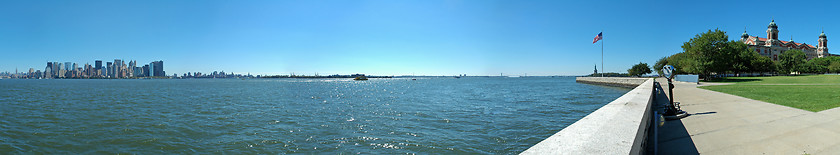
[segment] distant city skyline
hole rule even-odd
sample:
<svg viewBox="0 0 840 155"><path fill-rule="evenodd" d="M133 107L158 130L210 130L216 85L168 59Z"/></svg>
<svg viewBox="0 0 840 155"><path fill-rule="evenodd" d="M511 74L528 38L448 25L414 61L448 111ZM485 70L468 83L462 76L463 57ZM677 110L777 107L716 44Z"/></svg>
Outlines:
<svg viewBox="0 0 840 155"><path fill-rule="evenodd" d="M834 1L813 1L790 3L786 1L642 1L458 1L454 0L440 1L261 1L122 1L55 1L42 1L9 1L0 6L0 72L27 71L31 68L44 70L44 62L60 62L91 63L95 60L135 60L139 62L166 61L166 74L221 71L258 75L313 75L350 74L359 73L371 75L458 75L463 74L480 76L513 75L583 75L592 73L592 65L601 65L600 43L590 43L596 34L603 31L605 72L624 72L641 61L652 66L658 58L681 52L682 43L707 30L718 28L727 32L730 40L737 40L745 30L751 35L760 35L772 19L780 26L779 38L815 45L822 30L828 37L828 49L835 47L831 37L840 32L840 21L832 20L839 13L831 9L815 9L814 5L830 7L839 4ZM763 8L786 8L773 11L761 11ZM739 16L750 12L761 12L757 15Z"/></svg>
<svg viewBox="0 0 840 155"><path fill-rule="evenodd" d="M164 69L163 61L154 61L147 64L139 64L134 60L130 60L127 65L123 59L115 59L111 62L105 62L103 66L103 60L95 60L93 64L89 63L64 62L48 61L43 69L29 68L27 72L20 72L16 69L12 74L0 72L0 77L7 76L13 78L44 79L68 79L91 78L127 78L150 77L163 77L167 76Z"/></svg>
<svg viewBox="0 0 840 155"><path fill-rule="evenodd" d="M115 59L111 62L104 62L101 60L96 60L92 63L60 62L46 62L46 66L42 69L31 68L22 71L17 69L14 72L0 71L0 79L7 78L32 79L110 79L143 78L249 78L260 77L260 75L255 75L248 73L242 73L219 71L214 71L200 72L202 71L187 72L179 75L174 73L170 75L166 73L163 61L154 61L144 64L138 64L136 60L129 60L127 65L123 59Z"/></svg>

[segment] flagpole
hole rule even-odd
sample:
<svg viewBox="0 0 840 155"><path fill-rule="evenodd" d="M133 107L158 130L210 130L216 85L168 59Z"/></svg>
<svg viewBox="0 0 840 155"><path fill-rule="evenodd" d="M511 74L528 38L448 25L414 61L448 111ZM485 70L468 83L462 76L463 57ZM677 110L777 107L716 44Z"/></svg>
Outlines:
<svg viewBox="0 0 840 155"><path fill-rule="evenodd" d="M605 72L604 67L604 54L603 50L604 46L603 31L602 29L601 35L602 49L602 72L601 76L603 77Z"/></svg>

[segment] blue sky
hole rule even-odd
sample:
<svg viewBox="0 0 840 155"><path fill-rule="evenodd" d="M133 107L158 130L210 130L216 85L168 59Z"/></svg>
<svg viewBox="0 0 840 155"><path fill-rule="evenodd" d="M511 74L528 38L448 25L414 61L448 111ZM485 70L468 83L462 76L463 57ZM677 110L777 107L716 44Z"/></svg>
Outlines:
<svg viewBox="0 0 840 155"><path fill-rule="evenodd" d="M500 75L582 75L592 73L595 64L601 64L601 46L590 42L599 31L604 30L606 72L624 72L634 64L643 62L653 65L658 58L682 51L681 44L697 34L716 27L725 31L734 40L746 29L750 35L765 36L766 25L774 18L780 29L780 39L815 44L822 26L828 36L828 48L837 47L831 36L840 32L836 2L802 1L745 1L741 2L715 1L559 1L431 0L292 1L226 1L158 0L136 1L104 0L100 1L1 1L0 10L0 71L25 71L31 68L43 70L47 61L91 63L95 60L113 61L113 59L136 60L141 64L163 59L166 73L205 72L220 71L257 74L341 74L362 73L378 75Z"/></svg>

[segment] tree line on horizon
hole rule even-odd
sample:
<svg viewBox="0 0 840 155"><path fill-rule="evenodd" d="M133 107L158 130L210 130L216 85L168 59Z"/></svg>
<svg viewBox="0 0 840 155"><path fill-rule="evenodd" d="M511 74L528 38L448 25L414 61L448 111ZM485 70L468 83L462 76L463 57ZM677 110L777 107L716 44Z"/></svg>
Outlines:
<svg viewBox="0 0 840 155"><path fill-rule="evenodd" d="M587 75L587 76L592 77L602 77L600 76L607 77L627 77L634 76L639 77L646 74L652 73L652 72L648 64L640 62L640 63L633 66L629 69L627 71L629 72L625 73L616 73L612 72L606 73L595 73Z"/></svg>
<svg viewBox="0 0 840 155"><path fill-rule="evenodd" d="M808 60L805 53L800 50L793 49L782 52L778 57L779 61L773 61L768 57L762 56L752 48L742 42L728 39L726 32L715 29L697 35L682 45L683 51L660 59L655 63L654 68L661 76L662 74L661 68L667 65L673 65L676 69L676 74L698 74L705 80L711 80L728 75L740 76L744 73L748 73L764 75L789 75L805 73L836 73L840 72L840 57L830 56ZM644 64L640 63L635 66Z"/></svg>

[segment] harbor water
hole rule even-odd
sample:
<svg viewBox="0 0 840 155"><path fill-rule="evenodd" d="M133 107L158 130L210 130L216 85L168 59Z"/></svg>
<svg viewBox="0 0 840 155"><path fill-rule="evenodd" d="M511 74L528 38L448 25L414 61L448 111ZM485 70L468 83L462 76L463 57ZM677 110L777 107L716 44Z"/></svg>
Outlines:
<svg viewBox="0 0 840 155"><path fill-rule="evenodd" d="M624 94L631 89L575 83L574 77L475 77L451 78L399 78L356 81L349 79L130 79L108 80L102 79L0 80L0 152L16 154L26 153L67 154L112 154L116 153L167 154L217 153L236 154L318 153L335 154L401 154L405 153L430 154L517 154Z"/></svg>

